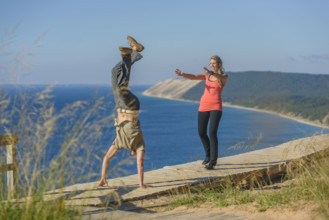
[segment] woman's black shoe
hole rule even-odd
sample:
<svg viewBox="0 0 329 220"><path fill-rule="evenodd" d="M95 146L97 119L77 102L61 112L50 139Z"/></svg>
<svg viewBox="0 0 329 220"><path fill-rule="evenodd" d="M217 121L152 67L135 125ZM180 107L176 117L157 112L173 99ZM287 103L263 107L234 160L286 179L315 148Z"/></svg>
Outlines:
<svg viewBox="0 0 329 220"><path fill-rule="evenodd" d="M204 167L208 170L214 170L214 164L209 164Z"/></svg>
<svg viewBox="0 0 329 220"><path fill-rule="evenodd" d="M201 163L204 165L208 164L210 161L211 160L207 158Z"/></svg>

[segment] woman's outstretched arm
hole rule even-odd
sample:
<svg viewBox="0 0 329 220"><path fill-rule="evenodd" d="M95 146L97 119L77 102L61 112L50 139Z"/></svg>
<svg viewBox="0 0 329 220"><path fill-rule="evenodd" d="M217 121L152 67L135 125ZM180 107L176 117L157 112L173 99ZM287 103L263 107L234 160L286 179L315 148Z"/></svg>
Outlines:
<svg viewBox="0 0 329 220"><path fill-rule="evenodd" d="M178 76L181 76L188 79L193 80L204 80L207 73L205 73L197 75L184 73L185 72L178 70L180 69L176 69L175 71Z"/></svg>

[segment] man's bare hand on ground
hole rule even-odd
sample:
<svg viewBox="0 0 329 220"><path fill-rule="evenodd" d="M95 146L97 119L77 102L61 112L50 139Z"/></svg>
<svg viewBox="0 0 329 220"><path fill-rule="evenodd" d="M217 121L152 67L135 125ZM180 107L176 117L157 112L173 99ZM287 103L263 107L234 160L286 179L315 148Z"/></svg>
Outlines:
<svg viewBox="0 0 329 220"><path fill-rule="evenodd" d="M142 186L139 187L143 189L149 188L153 188L153 186L149 185L144 185Z"/></svg>
<svg viewBox="0 0 329 220"><path fill-rule="evenodd" d="M108 187L109 186L107 181L105 181L107 180L102 178L100 181L99 185L97 186L101 187L105 186L103 187Z"/></svg>

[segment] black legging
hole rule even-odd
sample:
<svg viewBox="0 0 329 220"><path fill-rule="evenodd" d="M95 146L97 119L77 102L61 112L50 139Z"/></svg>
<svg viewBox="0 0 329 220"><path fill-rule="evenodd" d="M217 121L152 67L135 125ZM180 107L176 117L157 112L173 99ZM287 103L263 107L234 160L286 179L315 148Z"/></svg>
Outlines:
<svg viewBox="0 0 329 220"><path fill-rule="evenodd" d="M216 165L215 164L217 163L218 151L218 145L217 132L220 120L222 115L222 111L214 110L215 111L198 112L198 132L205 150L206 158L206 159L210 159L210 164ZM209 137L208 139L207 132L207 128L209 119L210 119L209 132Z"/></svg>

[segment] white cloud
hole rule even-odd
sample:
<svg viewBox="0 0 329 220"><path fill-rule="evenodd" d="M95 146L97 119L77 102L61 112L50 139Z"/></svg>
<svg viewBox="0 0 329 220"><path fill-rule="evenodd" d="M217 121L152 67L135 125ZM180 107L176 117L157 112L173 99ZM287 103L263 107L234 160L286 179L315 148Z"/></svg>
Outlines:
<svg viewBox="0 0 329 220"><path fill-rule="evenodd" d="M313 54L311 55L306 55L308 56L302 55L301 54L300 58L305 61L312 62L310 63L318 62L322 62L320 63L327 62L329 61L329 54Z"/></svg>

